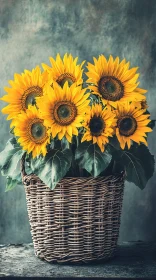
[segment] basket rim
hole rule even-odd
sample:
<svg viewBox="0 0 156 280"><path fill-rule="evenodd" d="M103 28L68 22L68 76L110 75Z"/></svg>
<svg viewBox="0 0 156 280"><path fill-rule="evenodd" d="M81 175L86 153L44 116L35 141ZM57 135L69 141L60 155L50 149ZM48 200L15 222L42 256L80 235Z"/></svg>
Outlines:
<svg viewBox="0 0 156 280"><path fill-rule="evenodd" d="M110 187L115 185L120 184L120 185L124 184L125 174L125 172L122 172L122 173L115 175L104 176L92 177L64 177L56 184L60 186L63 185L73 185L73 184L78 186L83 184L83 186L88 185L98 185L109 184ZM29 187L30 181L30 180L34 180L37 185L43 185L48 187L46 188L50 188L35 174L28 174L30 175L25 175L22 180L25 187Z"/></svg>

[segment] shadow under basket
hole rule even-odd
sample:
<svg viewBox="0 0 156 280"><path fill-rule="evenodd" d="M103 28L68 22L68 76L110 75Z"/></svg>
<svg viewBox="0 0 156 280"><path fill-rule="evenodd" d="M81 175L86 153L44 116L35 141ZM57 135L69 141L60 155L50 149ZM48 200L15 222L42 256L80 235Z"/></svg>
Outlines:
<svg viewBox="0 0 156 280"><path fill-rule="evenodd" d="M124 172L115 176L99 177L95 178L91 177L87 178L83 177L73 178L63 178L57 185L54 190L50 190L35 174L28 175L25 173L24 162L22 160L22 171L23 183L25 187L28 214L30 223L32 237L36 256L49 262L56 262L63 263L67 262L74 263L86 263L102 259L107 260L113 257L116 251L118 237L120 224L120 217L122 206L124 183Z"/></svg>

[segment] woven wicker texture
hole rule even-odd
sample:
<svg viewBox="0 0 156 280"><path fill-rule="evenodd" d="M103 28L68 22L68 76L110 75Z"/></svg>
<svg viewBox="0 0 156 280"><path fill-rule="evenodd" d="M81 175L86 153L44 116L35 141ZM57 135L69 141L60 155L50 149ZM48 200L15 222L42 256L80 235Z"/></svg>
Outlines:
<svg viewBox="0 0 156 280"><path fill-rule="evenodd" d="M23 181L25 188L28 213L35 253L38 257L42 258L49 262L88 262L101 259L108 259L114 256L118 239L124 184L124 173L117 176L113 176L93 178L63 178L52 192L36 175L26 175L22 162L22 169Z"/></svg>

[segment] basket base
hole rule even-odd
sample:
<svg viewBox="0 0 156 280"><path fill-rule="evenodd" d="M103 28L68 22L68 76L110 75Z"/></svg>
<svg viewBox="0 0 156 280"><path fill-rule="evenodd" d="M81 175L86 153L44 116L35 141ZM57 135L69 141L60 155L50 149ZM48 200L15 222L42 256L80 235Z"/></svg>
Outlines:
<svg viewBox="0 0 156 280"><path fill-rule="evenodd" d="M50 260L45 258L44 257L42 254L37 254L34 249L34 252L36 256L36 257L45 262L47 262L53 264L72 265L71 264L79 266L80 265L86 264L90 265L95 264L101 264L105 262L109 262L110 261L116 257L116 249L115 252L110 256L104 256L100 258L95 258L88 260L81 260L81 261L75 257L74 259L74 255L71 260L69 258L59 259Z"/></svg>

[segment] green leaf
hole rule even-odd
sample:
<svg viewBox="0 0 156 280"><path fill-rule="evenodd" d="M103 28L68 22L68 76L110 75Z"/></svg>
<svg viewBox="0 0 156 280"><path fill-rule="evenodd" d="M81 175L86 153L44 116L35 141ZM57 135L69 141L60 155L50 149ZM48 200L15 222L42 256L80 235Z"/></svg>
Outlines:
<svg viewBox="0 0 156 280"><path fill-rule="evenodd" d="M112 163L110 167L111 168L112 168L111 172L113 173L111 174L118 174L124 171L125 168L124 167L123 163L121 159L122 150L121 149L120 144L116 136L113 136L110 140L107 146L107 148L109 152L112 156Z"/></svg>
<svg viewBox="0 0 156 280"><path fill-rule="evenodd" d="M21 185L22 183L22 179L20 170L19 168L17 174L12 175L11 177L9 176L6 177L7 181L6 179L6 187L5 192L9 191L13 189L18 185Z"/></svg>
<svg viewBox="0 0 156 280"><path fill-rule="evenodd" d="M40 156L37 157L33 159L32 157L29 159L30 163L30 168L34 174L35 173L38 172L38 171L40 168L43 163L44 165L44 157Z"/></svg>
<svg viewBox="0 0 156 280"><path fill-rule="evenodd" d="M122 149L120 148L120 144L116 136L114 136L110 138L109 142L108 147L111 148L118 150Z"/></svg>
<svg viewBox="0 0 156 280"><path fill-rule="evenodd" d="M5 192L9 191L13 189L17 186L18 182L16 179L12 179L11 177L7 177L6 187Z"/></svg>
<svg viewBox="0 0 156 280"><path fill-rule="evenodd" d="M80 144L76 150L75 157L75 158L78 163L80 167L86 169L91 175L95 177L99 175L100 173L106 169L110 162L112 158L111 154L106 150L105 151L103 154L97 144L93 144L90 142L84 142Z"/></svg>
<svg viewBox="0 0 156 280"><path fill-rule="evenodd" d="M16 147L20 147L20 146L17 142L15 137L11 137L13 138L10 138L7 142L5 147L3 151L7 151L12 149Z"/></svg>
<svg viewBox="0 0 156 280"><path fill-rule="evenodd" d="M22 182L21 174L20 169L20 161L24 152L21 148L19 144L17 142L15 137L12 138L7 141L5 148L0 154L0 165L1 173L3 176L7 176L6 189L6 191L13 189L17 184L21 184Z"/></svg>
<svg viewBox="0 0 156 280"><path fill-rule="evenodd" d="M19 146L18 148L14 148L7 151L7 150L2 151L0 154L0 165L1 171L3 176L7 176L8 175L12 176L17 173L18 173L17 167L18 163L21 159L24 152L23 151Z"/></svg>
<svg viewBox="0 0 156 280"><path fill-rule="evenodd" d="M121 161L125 168L126 172L126 179L130 182L132 182L136 184L140 189L144 189L148 181L152 176L154 172L154 156L150 154L150 153L147 147L143 144L139 145L133 144L133 145L130 150L124 150L120 152L118 152L118 160ZM117 152L116 155L117 157Z"/></svg>
<svg viewBox="0 0 156 280"><path fill-rule="evenodd" d="M54 189L57 183L65 176L71 165L72 158L72 154L70 149L67 149L62 151L58 150L53 150L48 153L45 157L46 158L40 157L31 160L31 167L33 172L51 189Z"/></svg>
<svg viewBox="0 0 156 280"><path fill-rule="evenodd" d="M63 150L65 149L69 149L69 145L70 145L68 141L64 136L61 141L61 146Z"/></svg>

